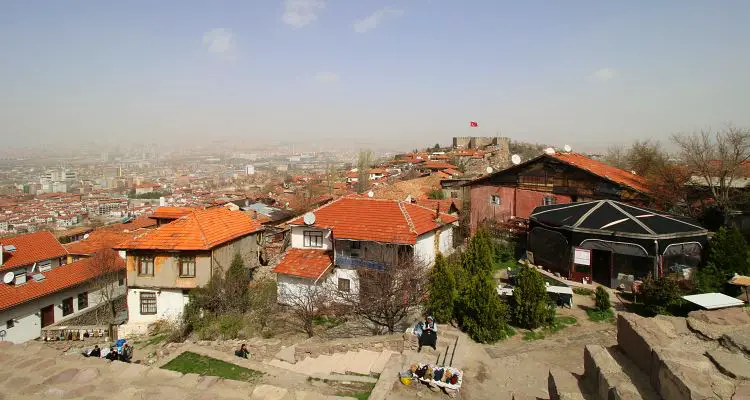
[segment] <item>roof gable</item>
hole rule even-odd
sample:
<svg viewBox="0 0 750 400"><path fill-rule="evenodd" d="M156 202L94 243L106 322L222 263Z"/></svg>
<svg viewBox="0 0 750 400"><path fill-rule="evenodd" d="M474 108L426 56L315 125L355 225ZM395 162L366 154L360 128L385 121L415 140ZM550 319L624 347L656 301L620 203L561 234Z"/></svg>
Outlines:
<svg viewBox="0 0 750 400"><path fill-rule="evenodd" d="M3 262L0 267L0 271L30 265L36 262L62 257L68 255L65 249L58 241L51 232L43 231L33 233L4 238L0 239L0 243L3 247L11 245L15 246L16 250L12 252L3 251Z"/></svg>

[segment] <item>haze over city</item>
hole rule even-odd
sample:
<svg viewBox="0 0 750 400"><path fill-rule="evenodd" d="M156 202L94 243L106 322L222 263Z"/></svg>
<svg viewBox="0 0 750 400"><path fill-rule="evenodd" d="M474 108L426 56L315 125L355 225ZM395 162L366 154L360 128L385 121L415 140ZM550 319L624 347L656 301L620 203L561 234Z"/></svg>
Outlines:
<svg viewBox="0 0 750 400"><path fill-rule="evenodd" d="M669 134L732 122L743 127L750 123L747 107L750 102L750 3L743 1L520 2L399 0L383 1L270 0L266 1L60 2L3 1L0 5L0 131L6 148L53 146L152 144L183 147L219 141L245 147L281 141L339 146L408 149L438 141L446 144L455 135L507 136L519 140L560 145L562 140L582 150L599 151L613 141L625 143L642 137L667 141ZM480 122L478 128L467 127L471 120Z"/></svg>

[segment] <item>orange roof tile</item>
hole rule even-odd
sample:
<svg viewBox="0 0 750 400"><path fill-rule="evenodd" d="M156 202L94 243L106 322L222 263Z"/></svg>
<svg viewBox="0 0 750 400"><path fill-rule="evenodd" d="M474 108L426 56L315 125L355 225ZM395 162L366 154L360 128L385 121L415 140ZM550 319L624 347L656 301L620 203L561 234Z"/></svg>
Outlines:
<svg viewBox="0 0 750 400"><path fill-rule="evenodd" d="M161 207L156 208L150 217L156 219L176 219L180 217L184 216L196 210L196 208L188 207L161 206Z"/></svg>
<svg viewBox="0 0 750 400"><path fill-rule="evenodd" d="M44 273L45 279L39 282L30 279L24 284L16 286L14 285L0 284L0 310L4 310L29 301L46 296L83 283L99 275L98 271L90 266L92 259L88 258L73 263L60 266ZM124 269L125 265L123 260L117 255L118 267Z"/></svg>
<svg viewBox="0 0 750 400"><path fill-rule="evenodd" d="M86 238L79 241L63 245L69 254L82 255L90 255L103 248L113 249L117 247L117 245L133 238L135 233L131 233L104 229L99 229L90 233Z"/></svg>
<svg viewBox="0 0 750 400"><path fill-rule="evenodd" d="M647 193L651 190L649 190L646 178L601 162L592 159L583 155L576 153L556 153L550 156L565 163L582 169L615 183L632 188L643 193Z"/></svg>
<svg viewBox="0 0 750 400"><path fill-rule="evenodd" d="M113 231L130 232L136 231L140 229L151 228L156 226L156 221L148 216L140 216L129 222L121 223L110 225L105 226L99 229L109 230Z"/></svg>
<svg viewBox="0 0 750 400"><path fill-rule="evenodd" d="M440 169L438 170L447 169L457 169L458 167L449 163L440 161L426 161L422 166L429 169Z"/></svg>
<svg viewBox="0 0 750 400"><path fill-rule="evenodd" d="M331 251L290 248L283 256L278 265L271 271L275 273L310 279L319 279L333 263L333 255Z"/></svg>
<svg viewBox="0 0 750 400"><path fill-rule="evenodd" d="M0 267L0 272L18 267L30 265L36 262L62 257L68 254L52 233L45 231L41 231L33 233L3 238L0 239L0 243L4 247L10 245L16 246L16 250L12 252L3 251L3 263Z"/></svg>
<svg viewBox="0 0 750 400"><path fill-rule="evenodd" d="M222 207L203 210L194 210L189 214L129 241L121 244L117 248L128 249L192 250L209 250L221 244L263 229L260 223L249 216L240 211L231 211Z"/></svg>
<svg viewBox="0 0 750 400"><path fill-rule="evenodd" d="M317 227L333 230L333 234L336 238L405 244L415 244L418 236L438 228L446 224L456 222L456 217L447 214L441 213L440 222L435 221L436 211L417 205L399 201L352 196L343 197L315 210L316 221L313 225ZM290 221L289 225L304 225L303 216Z"/></svg>

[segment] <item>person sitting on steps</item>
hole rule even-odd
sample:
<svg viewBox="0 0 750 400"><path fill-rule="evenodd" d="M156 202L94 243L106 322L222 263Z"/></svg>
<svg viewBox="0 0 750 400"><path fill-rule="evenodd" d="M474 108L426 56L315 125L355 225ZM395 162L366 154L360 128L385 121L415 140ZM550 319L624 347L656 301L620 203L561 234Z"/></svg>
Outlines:
<svg viewBox="0 0 750 400"><path fill-rule="evenodd" d="M437 333L437 327L432 316L428 316L425 321L418 323L414 331L414 333L418 336L418 340L419 344L418 351L420 353L422 346L427 346L431 347L436 350Z"/></svg>
<svg viewBox="0 0 750 400"><path fill-rule="evenodd" d="M240 349L235 351L235 355L239 357L247 359L249 354L249 352L247 349L246 344L243 343L240 348Z"/></svg>

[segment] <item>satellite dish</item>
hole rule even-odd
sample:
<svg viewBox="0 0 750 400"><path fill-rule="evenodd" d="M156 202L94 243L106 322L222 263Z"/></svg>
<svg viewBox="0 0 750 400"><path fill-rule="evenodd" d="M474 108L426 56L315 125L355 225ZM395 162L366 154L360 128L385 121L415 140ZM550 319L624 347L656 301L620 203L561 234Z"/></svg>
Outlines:
<svg viewBox="0 0 750 400"><path fill-rule="evenodd" d="M514 165L519 165L521 162L521 158L518 154L514 154L511 156L511 160Z"/></svg>
<svg viewBox="0 0 750 400"><path fill-rule="evenodd" d="M635 170L631 170L631 174L636 175L637 175L637 172Z"/></svg>
<svg viewBox="0 0 750 400"><path fill-rule="evenodd" d="M83 239L87 239L89 238L89 234L88 233L83 235Z"/></svg>
<svg viewBox="0 0 750 400"><path fill-rule="evenodd" d="M555 149L551 147L547 147L549 148L544 149L544 153L548 155L554 155L555 153Z"/></svg>
<svg viewBox="0 0 750 400"><path fill-rule="evenodd" d="M489 166L486 169L486 173L491 174L493 172L493 168Z"/></svg>
<svg viewBox="0 0 750 400"><path fill-rule="evenodd" d="M3 282L7 284L11 284L14 280L15 278L15 274L12 272L7 272L3 277Z"/></svg>
<svg viewBox="0 0 750 400"><path fill-rule="evenodd" d="M369 198L373 198L374 196L374 192L372 191L368 191L367 195Z"/></svg>
<svg viewBox="0 0 750 400"><path fill-rule="evenodd" d="M315 223L316 219L315 214L311 212L309 212L304 215L303 220L306 225L312 225Z"/></svg>
<svg viewBox="0 0 750 400"><path fill-rule="evenodd" d="M563 148L565 152L570 153L572 150L571 146L566 144Z"/></svg>

